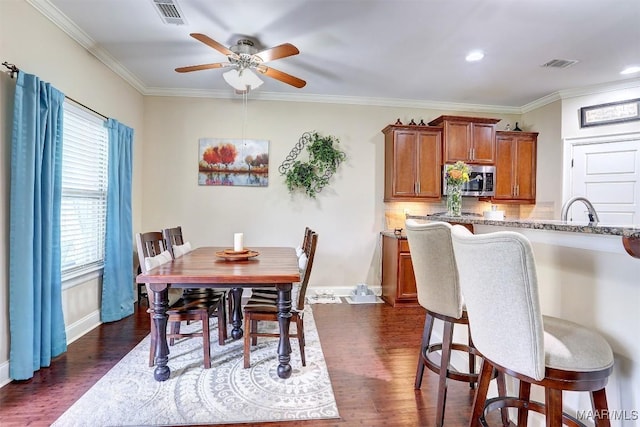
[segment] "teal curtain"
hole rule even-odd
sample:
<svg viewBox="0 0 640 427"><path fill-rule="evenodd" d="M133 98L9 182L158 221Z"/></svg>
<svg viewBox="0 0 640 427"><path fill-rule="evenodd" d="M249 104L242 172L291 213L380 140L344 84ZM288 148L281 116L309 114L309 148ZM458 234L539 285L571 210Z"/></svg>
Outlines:
<svg viewBox="0 0 640 427"><path fill-rule="evenodd" d="M9 255L10 378L17 380L31 379L35 371L50 365L52 358L66 351L67 346L61 294L60 208L61 204L62 128L64 95L48 83L42 81L36 76L19 72L16 86L11 147L11 169Z"/></svg>
<svg viewBox="0 0 640 427"><path fill-rule="evenodd" d="M117 321L134 313L133 239L131 197L132 179L132 162L133 130L113 119L109 119L107 124L109 132L109 156L108 181L105 260L102 291L101 318L103 322Z"/></svg>

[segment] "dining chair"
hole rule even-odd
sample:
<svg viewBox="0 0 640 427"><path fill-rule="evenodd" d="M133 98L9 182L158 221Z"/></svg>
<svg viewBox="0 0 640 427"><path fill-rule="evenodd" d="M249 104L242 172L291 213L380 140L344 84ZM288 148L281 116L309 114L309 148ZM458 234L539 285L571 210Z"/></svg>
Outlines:
<svg viewBox="0 0 640 427"><path fill-rule="evenodd" d="M269 294L263 295L252 295L244 306L245 329L244 340L244 368L250 368L250 347L257 344L257 337L280 337L279 333L273 333L259 330L259 322L278 322L278 313L277 298ZM318 234L311 231L300 259L305 258L304 265L300 264L301 272L301 282L293 285L291 295L292 302L291 319L296 325L296 333L289 336L297 338L300 350L302 366L306 366L304 327L303 317L304 313L306 292L312 268L317 246Z"/></svg>
<svg viewBox="0 0 640 427"><path fill-rule="evenodd" d="M303 271L309 256L310 246L309 244L311 236L314 232L310 227L306 226L304 232L303 239L301 245L296 247L296 254L298 258L299 267L301 271ZM251 292L252 292L251 296L258 297L269 298L275 300L277 299L277 290L273 288L253 288Z"/></svg>
<svg viewBox="0 0 640 427"><path fill-rule="evenodd" d="M533 251L529 240L523 235L509 230L477 235L471 234L466 228L455 225L452 230L452 241L474 344L483 357L470 426L486 425L485 414L499 408L518 408L518 427L526 427L529 410L546 415L546 426L557 427L562 425L583 426L579 421L563 411L563 391L590 391L595 423L598 427L610 425L605 387L614 365L613 350L601 335L576 323L542 314L539 298L537 274ZM487 400L489 380L493 369L519 379L518 397L500 396ZM544 403L529 400L531 385L542 386L545 391Z"/></svg>
<svg viewBox="0 0 640 427"><path fill-rule="evenodd" d="M137 295L137 304L139 307L143 299L146 299L147 303L147 306L150 306L149 301L148 294L147 296L146 288L144 283L136 283ZM137 251L133 250L133 262L134 284L135 282L135 277L142 273L139 261L139 257Z"/></svg>
<svg viewBox="0 0 640 427"><path fill-rule="evenodd" d="M188 301L202 299L210 299L215 302L222 300L220 306L212 313L218 319L218 342L220 346L224 345L228 337L227 324L227 311L226 307L227 297L227 291L211 288L183 288L183 300ZM162 230L162 234L168 249L174 259L176 259L192 251L190 242L184 240L181 226L177 226L172 228L166 228Z"/></svg>
<svg viewBox="0 0 640 427"><path fill-rule="evenodd" d="M439 375L435 425L441 427L444 423L448 379L467 382L473 389L478 380L478 373L476 369L476 356L480 356L473 344L469 330L469 322L460 286L457 268L451 238L451 225L445 222L435 222L421 223L408 219L405 226L417 288L418 303L426 310L426 314L414 386L416 390L421 388L425 367ZM468 360L468 371L460 371L450 364L453 352L465 353ZM464 326L467 336L467 343L454 342L453 336L456 325ZM442 326L442 338L440 342L432 342L432 335L435 319L440 319ZM506 394L504 377L499 377L498 386L502 395ZM503 416L503 424L508 425L505 410Z"/></svg>
<svg viewBox="0 0 640 427"><path fill-rule="evenodd" d="M211 367L210 348L210 338L209 317L213 316L223 303L221 299L207 298L183 298L182 288L170 288L166 290L169 302L167 311L169 328L167 335L170 345L174 345L176 338L193 337L198 336L203 337L204 365L207 369ZM136 233L136 241L142 274L173 260L167 248L161 232ZM153 309L149 307L148 311L151 319L151 340L149 358L149 366L153 366L154 362L156 346L156 335ZM202 321L202 332L180 333L180 325L181 321ZM150 303L155 304L151 299L156 297L155 293L147 289L147 293L150 297Z"/></svg>

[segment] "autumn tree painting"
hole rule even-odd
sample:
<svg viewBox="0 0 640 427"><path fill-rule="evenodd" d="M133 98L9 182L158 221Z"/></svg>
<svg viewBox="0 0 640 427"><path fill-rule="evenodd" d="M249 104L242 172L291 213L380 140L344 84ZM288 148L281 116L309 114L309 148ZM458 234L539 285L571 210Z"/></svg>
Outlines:
<svg viewBox="0 0 640 427"><path fill-rule="evenodd" d="M199 140L199 185L230 185L263 186L268 185L268 163L269 159L268 148L269 141L259 140L249 140L204 138Z"/></svg>

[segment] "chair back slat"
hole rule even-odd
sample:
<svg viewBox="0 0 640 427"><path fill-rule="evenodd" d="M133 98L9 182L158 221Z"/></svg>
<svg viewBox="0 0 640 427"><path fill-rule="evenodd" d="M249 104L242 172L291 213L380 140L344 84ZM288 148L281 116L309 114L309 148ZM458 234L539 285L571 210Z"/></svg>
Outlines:
<svg viewBox="0 0 640 427"><path fill-rule="evenodd" d="M304 249L308 244L308 243L311 233L313 233L313 231L310 227L306 226L305 229L304 234L303 241L300 247Z"/></svg>
<svg viewBox="0 0 640 427"><path fill-rule="evenodd" d="M136 242L141 272L147 274L145 262L145 258L157 256L167 249L165 241L161 232L156 232L136 233Z"/></svg>
<svg viewBox="0 0 640 427"><path fill-rule="evenodd" d="M174 245L184 245L184 240L182 232L181 226L170 228L166 228L162 230L162 234L166 243L167 249L171 253L172 257L175 257L173 250Z"/></svg>
<svg viewBox="0 0 640 427"><path fill-rule="evenodd" d="M295 308L300 311L304 309L306 292L308 285L310 276L314 261L318 239L318 234L312 231L311 231L303 249L307 257L307 261L303 272L302 273L300 288Z"/></svg>

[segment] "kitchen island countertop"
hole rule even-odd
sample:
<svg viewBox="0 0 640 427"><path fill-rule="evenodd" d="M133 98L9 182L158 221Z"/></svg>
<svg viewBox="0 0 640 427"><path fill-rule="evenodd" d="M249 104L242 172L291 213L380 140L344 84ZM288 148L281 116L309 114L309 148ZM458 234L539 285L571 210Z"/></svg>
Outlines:
<svg viewBox="0 0 640 427"><path fill-rule="evenodd" d="M568 221L554 220L522 219L487 220L480 216L470 215L464 215L457 217L440 214L434 215L412 215L408 214L405 218L420 220L453 222L464 224L476 224L518 228L537 229L541 230L571 232L610 235L616 235L640 239L640 225L622 225Z"/></svg>
<svg viewBox="0 0 640 427"><path fill-rule="evenodd" d="M483 225L563 232L603 235L616 236L621 236L625 250L632 256L640 259L640 225L623 225L554 220L534 219L518 219L488 220L476 215L464 215L457 217L440 214L432 215L428 214L424 215L413 215L407 214L405 219L410 219L432 221L441 221L462 224Z"/></svg>

